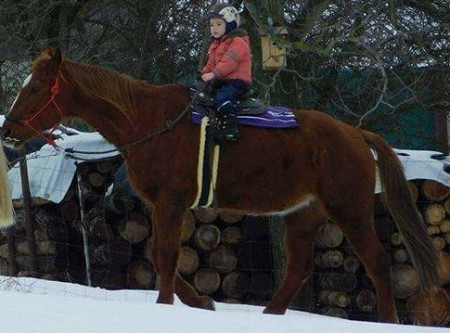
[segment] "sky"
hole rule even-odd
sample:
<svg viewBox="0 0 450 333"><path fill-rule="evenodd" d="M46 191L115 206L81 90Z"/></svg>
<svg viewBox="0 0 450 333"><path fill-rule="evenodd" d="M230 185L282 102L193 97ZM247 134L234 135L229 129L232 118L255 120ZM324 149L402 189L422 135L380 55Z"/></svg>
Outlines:
<svg viewBox="0 0 450 333"><path fill-rule="evenodd" d="M190 308L182 304L177 300L174 305L166 305L156 304L157 291L131 290L111 291L99 288L92 288L80 285L29 278L0 277L0 332L19 333L129 333L137 332L168 333L230 333L292 333L296 332L309 333L327 332L334 333L450 333L450 328L435 328L415 326L386 324L353 321L296 311L289 311L283 316L262 314L262 307L248 305L216 303L216 312Z"/></svg>

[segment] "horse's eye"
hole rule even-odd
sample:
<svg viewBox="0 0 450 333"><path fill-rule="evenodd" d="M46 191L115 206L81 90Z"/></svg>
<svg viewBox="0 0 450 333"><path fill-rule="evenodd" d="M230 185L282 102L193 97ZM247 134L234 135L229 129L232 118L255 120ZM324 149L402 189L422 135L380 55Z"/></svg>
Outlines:
<svg viewBox="0 0 450 333"><path fill-rule="evenodd" d="M31 93L36 93L41 89L39 87L35 86L33 87L31 87Z"/></svg>

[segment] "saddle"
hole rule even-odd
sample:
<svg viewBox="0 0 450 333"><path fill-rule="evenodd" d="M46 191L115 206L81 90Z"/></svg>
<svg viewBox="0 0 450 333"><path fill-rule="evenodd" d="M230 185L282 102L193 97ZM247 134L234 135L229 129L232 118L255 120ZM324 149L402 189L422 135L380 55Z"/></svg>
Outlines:
<svg viewBox="0 0 450 333"><path fill-rule="evenodd" d="M191 89L191 97L194 109L203 109L199 111L203 113L206 109L215 110L215 92L216 88L212 85L205 82L201 80L197 80L194 85ZM236 103L238 110L238 115L257 115L265 113L269 107L263 103L264 102L259 99L252 97L255 93L255 89L251 87L241 95Z"/></svg>
<svg viewBox="0 0 450 333"><path fill-rule="evenodd" d="M295 115L290 108L266 105L259 99L252 97L255 93L254 88L250 88L241 95L237 104L238 108L237 117L238 123L242 125L267 128L275 128L280 129L295 128L299 126ZM216 87L210 85L201 80L197 80L195 84L190 87L191 103L191 115L192 119L195 124L200 124L203 117L207 115L215 127L218 124L217 119L217 114L215 106L215 97Z"/></svg>

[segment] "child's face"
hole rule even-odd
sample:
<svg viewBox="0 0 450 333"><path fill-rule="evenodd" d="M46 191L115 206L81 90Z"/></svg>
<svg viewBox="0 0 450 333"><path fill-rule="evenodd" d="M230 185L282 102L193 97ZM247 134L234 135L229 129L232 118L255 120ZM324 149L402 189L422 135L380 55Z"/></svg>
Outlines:
<svg viewBox="0 0 450 333"><path fill-rule="evenodd" d="M209 22L210 22L210 27L211 35L216 39L221 37L225 34L226 30L226 24L224 20L220 18L211 18Z"/></svg>

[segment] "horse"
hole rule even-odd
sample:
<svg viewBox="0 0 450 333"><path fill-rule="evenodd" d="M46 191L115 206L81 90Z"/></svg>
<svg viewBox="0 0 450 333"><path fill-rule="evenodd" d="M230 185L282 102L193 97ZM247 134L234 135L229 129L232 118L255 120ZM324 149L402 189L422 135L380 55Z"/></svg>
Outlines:
<svg viewBox="0 0 450 333"><path fill-rule="evenodd" d="M287 260L284 279L263 312L271 314L284 314L297 293L312 274L315 235L321 225L328 220L334 221L341 229L364 266L376 289L378 321L398 323L390 270L390 258L377 237L373 222L377 168L382 182L386 204L407 247L424 289L439 284L437 256L420 215L411 197L400 161L390 145L378 135L346 124L320 111L294 110L301 125L294 129L279 130L241 126L242 138L236 143L222 145L215 189L217 207L249 215L283 217L285 225L285 248ZM152 234L151 260L160 279L157 303L173 304L175 295L186 305L214 311L214 303L210 297L200 294L176 271L183 216L192 206L198 191L197 178L200 126L194 124L189 113L190 105L189 87L179 84L155 85L93 65L66 59L58 48L45 50L32 63L32 68L8 114L1 133L4 144L12 148L19 148L28 140L36 136L46 137L46 133L67 117L81 118L117 147L127 164L129 181L151 212Z"/></svg>
<svg viewBox="0 0 450 333"><path fill-rule="evenodd" d="M0 229L5 229L10 226L14 224L14 212L13 205L11 197L11 191L7 174L8 168L7 160L5 154L3 147L1 147L0 150Z"/></svg>

